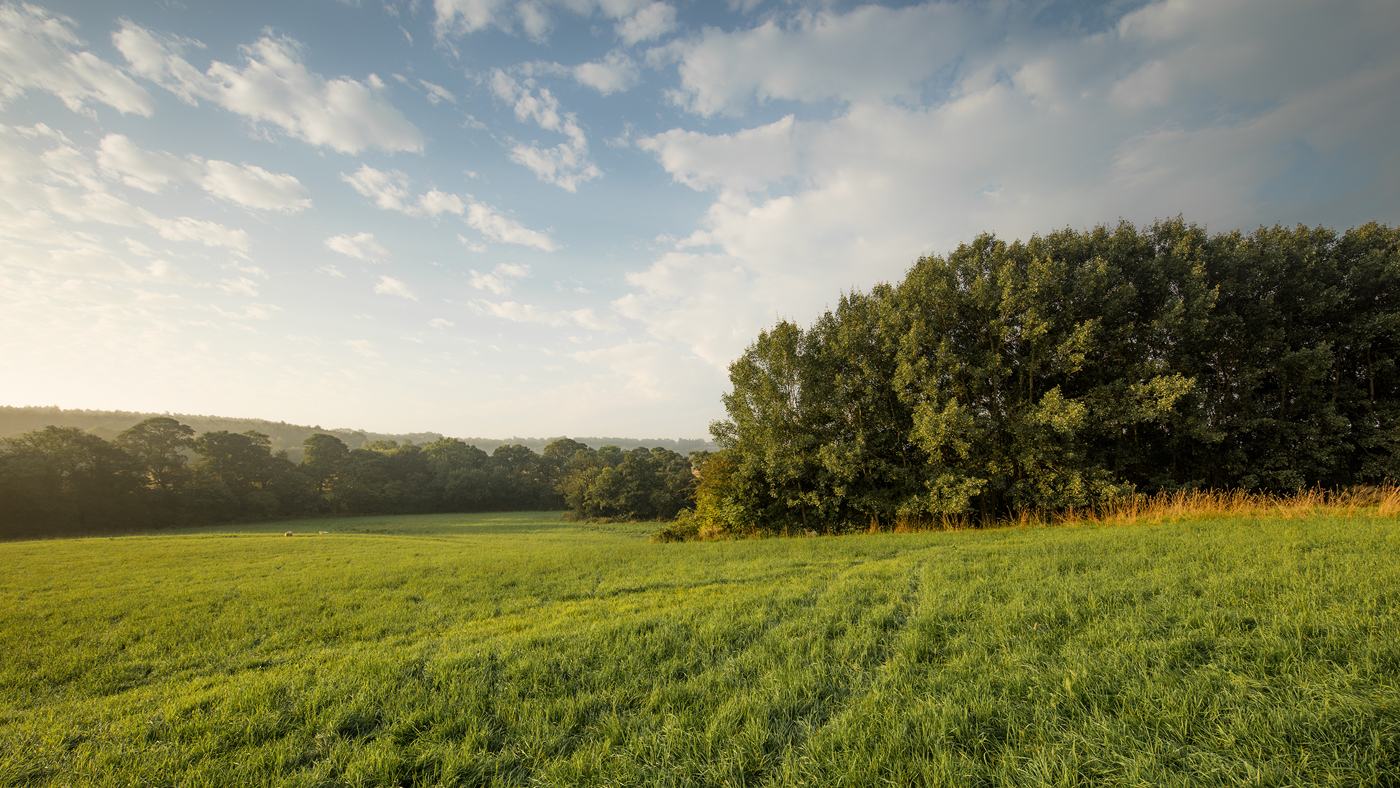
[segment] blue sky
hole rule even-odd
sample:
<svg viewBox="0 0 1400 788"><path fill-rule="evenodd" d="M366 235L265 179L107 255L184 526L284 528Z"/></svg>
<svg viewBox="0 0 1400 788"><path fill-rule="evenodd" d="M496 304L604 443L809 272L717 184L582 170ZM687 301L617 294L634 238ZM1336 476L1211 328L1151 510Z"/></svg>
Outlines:
<svg viewBox="0 0 1400 788"><path fill-rule="evenodd" d="M216 414L397 432L431 430L453 435L613 435L698 438L720 416L726 365L779 316L808 323L845 290L897 279L920 254L945 253L984 230L1013 238L1058 228L1183 216L1216 231L1300 222L1338 227L1400 218L1400 5L1386 1L1198 0L1091 3L1021 2L889 4L619 0L285 0L276 3L114 0L0 5L0 403Z"/></svg>

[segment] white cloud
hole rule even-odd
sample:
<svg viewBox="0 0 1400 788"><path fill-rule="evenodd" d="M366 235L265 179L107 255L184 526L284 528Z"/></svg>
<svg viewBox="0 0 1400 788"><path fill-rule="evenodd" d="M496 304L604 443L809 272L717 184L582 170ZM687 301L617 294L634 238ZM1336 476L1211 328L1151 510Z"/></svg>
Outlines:
<svg viewBox="0 0 1400 788"><path fill-rule="evenodd" d="M311 201L303 196L304 188L295 176L270 172L254 165L239 165L217 160L205 160L192 155L182 159L166 152L143 150L124 135L110 133L100 141L97 159L100 168L111 177L118 177L126 184L148 192L156 193L170 183L185 181L195 183L211 195L252 209L296 213L311 206Z"/></svg>
<svg viewBox="0 0 1400 788"><path fill-rule="evenodd" d="M530 266L522 264L500 264L495 267L491 273L485 274L480 273L475 270L470 270L470 284L477 289L486 289L498 295L507 294L518 280L530 276Z"/></svg>
<svg viewBox="0 0 1400 788"><path fill-rule="evenodd" d="M648 40L656 39L676 29L676 9L667 3L659 2L652 2L616 25L615 30L620 39L629 46Z"/></svg>
<svg viewBox="0 0 1400 788"><path fill-rule="evenodd" d="M516 9L523 30L529 38L541 44L545 41L552 26L552 21L548 13L541 4L530 0L523 0L517 4Z"/></svg>
<svg viewBox="0 0 1400 788"><path fill-rule="evenodd" d="M615 50L610 52L600 61L584 63L568 69L568 73L580 84L595 89L604 96L629 90L640 82L640 70L637 64L625 53Z"/></svg>
<svg viewBox="0 0 1400 788"><path fill-rule="evenodd" d="M94 114L88 105L93 102L105 104L125 114L136 114L148 117L153 113L153 102L149 94L118 68L87 51L78 49L85 43L75 34L73 19L27 4L17 6L7 3L0 6L0 97L12 101L23 95L26 89L36 89L48 92L59 98L70 110L90 116Z"/></svg>
<svg viewBox="0 0 1400 788"><path fill-rule="evenodd" d="M398 296L407 299L415 301L419 299L405 283L397 279L387 276L380 276L378 282L374 288L374 292L377 294Z"/></svg>
<svg viewBox="0 0 1400 788"><path fill-rule="evenodd" d="M916 98L924 81L941 69L954 67L970 47L978 47L993 35L996 12L975 13L975 7L942 3L929 3L897 10L868 4L842 15L826 11L800 14L786 26L773 19L756 28L729 32L707 27L699 37L676 41L648 53L653 65L676 60L682 85L673 95L676 102L690 111L707 116L718 112L737 113L752 100L820 101L829 98Z"/></svg>
<svg viewBox="0 0 1400 788"><path fill-rule="evenodd" d="M418 209L421 213L435 217L444 213L450 213L460 216L464 214L466 206L462 198L456 195L433 189L420 197L418 204Z"/></svg>
<svg viewBox="0 0 1400 788"><path fill-rule="evenodd" d="M558 246L548 235L528 229L518 222L503 215L490 206L479 202L472 202L469 206L465 222L471 227L491 239L501 242L533 247L548 252L557 250Z"/></svg>
<svg viewBox="0 0 1400 788"><path fill-rule="evenodd" d="M212 195L249 208L290 213L296 213L311 206L311 200L301 196L304 188L297 178L288 174L273 173L256 166L247 164L237 165L225 161L210 160L205 162L205 173L198 183Z"/></svg>
<svg viewBox="0 0 1400 788"><path fill-rule="evenodd" d="M534 143L515 142L509 155L511 160L528 168L541 180L574 192L579 184L601 176L603 172L590 160L586 138L573 113L561 113L558 101L548 89L540 88L536 91L533 79L527 78L522 84L500 69L494 69L492 77L492 89L498 98L512 104L516 118L521 122L532 121L542 129L563 134L568 140L550 148Z"/></svg>
<svg viewBox="0 0 1400 788"><path fill-rule="evenodd" d="M240 294L255 298L258 294L257 283L253 280L243 277L236 279L222 279L219 286L222 291L229 295Z"/></svg>
<svg viewBox="0 0 1400 788"><path fill-rule="evenodd" d="M428 100L432 105L436 105L444 101L454 104L456 103L456 97L452 92L441 86L419 78L419 82L426 92Z"/></svg>
<svg viewBox="0 0 1400 788"><path fill-rule="evenodd" d="M844 15L819 13L728 33L714 30L656 52L653 63L675 56L683 86L677 100L699 115L736 111L753 102L781 99L816 103L839 100L829 119L784 120L731 134L707 134L678 128L640 140L676 181L715 195L697 230L645 270L627 276L633 292L613 302L618 313L642 322L654 338L685 343L704 359L721 368L779 316L809 321L844 288L898 278L918 254L946 252L984 230L1015 238L1057 227L1086 227L1121 217L1139 223L1179 214L1223 229L1277 222L1350 223L1359 214L1388 216L1400 202L1400 159L1390 138L1400 121L1400 54L1387 39L1400 33L1400 13L1363 2L1321 8L1315 4L1165 0L1148 4L1101 33L1034 26L1013 6L1009 18L976 6L921 6L897 10L865 7ZM901 46L912 35L927 44Z"/></svg>
<svg viewBox="0 0 1400 788"><path fill-rule="evenodd" d="M116 288L90 289L95 281L130 284L187 284L190 277L159 253L127 232L107 233L98 224L126 228L148 228L165 239L244 251L250 240L244 231L191 217L165 217L131 204L105 190L108 184L98 174L99 150L79 151L66 136L40 123L30 127L0 126L0 269L22 270L51 297L67 300L77 292L104 293L103 298L126 299L140 313L174 304L169 294L133 293ZM62 294L52 288L62 286Z"/></svg>
<svg viewBox="0 0 1400 788"><path fill-rule="evenodd" d="M375 240L374 235L368 232L362 232L353 236L347 235L338 235L325 239L324 244L328 249L353 258L369 262L377 262L387 259L390 255L389 251ZM338 270L334 275L341 276Z"/></svg>
<svg viewBox="0 0 1400 788"><path fill-rule="evenodd" d="M375 350L376 345L368 340L361 339L357 340L345 340L341 343L360 356L371 359L380 357L380 354Z"/></svg>
<svg viewBox="0 0 1400 788"><path fill-rule="evenodd" d="M194 162L184 160L163 151L152 152L141 149L126 136L118 134L109 134L100 141L97 160L103 171L114 177L119 177L128 185L149 192L158 192L170 182L199 180L201 167Z"/></svg>
<svg viewBox="0 0 1400 788"><path fill-rule="evenodd" d="M640 342L630 340L625 343L612 347L576 352L569 355L575 360L587 364L604 366L620 377L624 391L644 401L658 402L675 399L676 357L675 349L654 341Z"/></svg>
<svg viewBox="0 0 1400 788"><path fill-rule="evenodd" d="M377 206L387 210L395 210L409 215L435 217L443 213L453 213L460 216L465 213L466 205L461 197L434 189L423 194L415 201L410 199L408 188L409 178L405 173L396 170L385 172L363 165L352 175L341 174L342 179L362 195L374 199Z"/></svg>
<svg viewBox="0 0 1400 788"><path fill-rule="evenodd" d="M239 49L246 60L242 68L214 60L203 74L182 57L183 51L199 43L158 34L125 20L120 30L113 34L113 42L129 62L131 71L168 89L187 103L195 104L201 99L211 101L256 123L271 123L296 138L343 153L358 153L372 146L391 151L422 151L423 134L387 101L384 82L372 73L363 82L345 77L329 80L308 69L302 61L303 45L289 38L265 36Z"/></svg>
<svg viewBox="0 0 1400 788"><path fill-rule="evenodd" d="M439 329L454 327L455 323L444 318L434 318L429 321L429 325L434 328Z"/></svg>
<svg viewBox="0 0 1400 788"><path fill-rule="evenodd" d="M813 297L830 296L824 283L818 286L798 280L784 281L756 273L751 265L729 254L668 253L645 271L628 274L627 281L636 290L612 303L619 314L642 322L653 337L683 343L706 362L721 370L780 315L793 316L796 305L807 306Z"/></svg>
<svg viewBox="0 0 1400 788"><path fill-rule="evenodd" d="M1114 84L1110 96L1114 102L1127 107L1144 107L1161 105L1167 102L1170 97L1173 76L1170 68L1163 61L1157 60L1146 64Z"/></svg>
<svg viewBox="0 0 1400 788"><path fill-rule="evenodd" d="M263 304L250 304L245 307L243 312L231 312L214 305L204 306L206 310L232 320L270 320L275 312L281 311L280 307Z"/></svg>
<svg viewBox="0 0 1400 788"><path fill-rule="evenodd" d="M464 222L492 240L538 248L544 251L554 251L558 247L547 235L527 228L518 222L503 215L496 209L467 195L454 195L433 189L422 195L415 201L410 198L408 175L399 171L380 171L363 164L353 175L342 174L342 178L363 196L373 199L378 207L388 210L394 210L413 216L436 216L446 212L462 215Z"/></svg>
<svg viewBox="0 0 1400 788"><path fill-rule="evenodd" d="M400 171L381 171L364 164L353 175L341 174L342 179L363 196L372 198L379 208L410 213L414 210L408 203L408 176Z"/></svg>
<svg viewBox="0 0 1400 788"><path fill-rule="evenodd" d="M616 325L600 320L591 308L575 310L559 310L511 301L495 302L480 300L472 303L473 308L496 317L516 322L537 323L557 327L575 325L594 330L614 330Z"/></svg>
<svg viewBox="0 0 1400 788"><path fill-rule="evenodd" d="M345 274L338 269L334 264L326 264L316 269L319 272L324 273L337 278L345 278Z"/></svg>
<svg viewBox="0 0 1400 788"><path fill-rule="evenodd" d="M472 33L493 25L509 30L510 20L507 12L509 7L505 0L434 0L434 30L439 39Z"/></svg>
<svg viewBox="0 0 1400 788"><path fill-rule="evenodd" d="M698 190L715 189L740 192L759 189L797 172L797 151L794 116L789 115L774 123L725 135L710 135L677 129L639 140L636 147L655 154L662 165L677 181Z"/></svg>
<svg viewBox="0 0 1400 788"><path fill-rule="evenodd" d="M146 221L166 240L199 242L207 246L246 250L250 244L247 233L240 229L232 229L215 222L186 217L172 219L150 216Z"/></svg>
<svg viewBox="0 0 1400 788"><path fill-rule="evenodd" d="M478 243L462 235L458 234L457 237L460 243L461 243L470 251L479 254L488 251L488 247L483 244Z"/></svg>
<svg viewBox="0 0 1400 788"><path fill-rule="evenodd" d="M606 17L617 19L630 15L646 4L646 0L527 0L511 4L504 0L434 0L434 31L440 43L446 43L448 39L476 32L491 26L509 33L518 29L537 42L544 43L553 25L549 6L557 6L586 18L599 11Z"/></svg>

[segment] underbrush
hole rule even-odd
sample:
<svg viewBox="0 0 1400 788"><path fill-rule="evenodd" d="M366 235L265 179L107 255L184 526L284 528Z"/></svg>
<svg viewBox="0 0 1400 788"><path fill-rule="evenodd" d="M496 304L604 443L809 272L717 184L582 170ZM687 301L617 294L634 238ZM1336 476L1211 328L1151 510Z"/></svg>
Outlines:
<svg viewBox="0 0 1400 788"><path fill-rule="evenodd" d="M1271 518L1292 519L1312 517L1400 517L1400 486L1390 483L1378 486L1360 486L1341 490L1303 489L1292 493L1204 490L1192 490L1128 496L1097 507L1073 508L1055 512L1025 510L1007 518L985 518L969 514L899 518L890 523L873 520L863 533L911 533L1061 526L1157 524L1207 518ZM767 536L775 534L738 533L704 525L689 511L685 511L652 535L652 542L702 541ZM777 535L816 536L825 535L814 530Z"/></svg>

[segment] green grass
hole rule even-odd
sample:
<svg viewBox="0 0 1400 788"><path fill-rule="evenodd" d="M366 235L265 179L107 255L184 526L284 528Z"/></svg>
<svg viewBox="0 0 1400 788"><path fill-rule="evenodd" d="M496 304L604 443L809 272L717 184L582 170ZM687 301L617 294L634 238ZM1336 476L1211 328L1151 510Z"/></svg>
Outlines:
<svg viewBox="0 0 1400 788"><path fill-rule="evenodd" d="M659 545L646 542L651 526L560 523L552 513L322 520L122 537L0 543L0 785L376 785L1400 785L1400 528L1394 518L1222 519L1113 528L1085 527Z"/></svg>

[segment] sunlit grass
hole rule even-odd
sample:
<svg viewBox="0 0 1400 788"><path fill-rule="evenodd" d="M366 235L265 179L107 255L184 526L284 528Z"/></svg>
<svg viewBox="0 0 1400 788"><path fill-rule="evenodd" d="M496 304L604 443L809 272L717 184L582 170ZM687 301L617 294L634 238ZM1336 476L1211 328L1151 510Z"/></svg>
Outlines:
<svg viewBox="0 0 1400 788"><path fill-rule="evenodd" d="M1201 489L1125 496L1095 507L1072 508L1051 512L1024 510L1004 519L985 520L973 514L900 519L889 528L878 522L872 523L870 533L888 530L898 533L929 531L987 530L1002 527L1041 527L1050 526L1158 524L1191 520L1229 518L1266 519L1290 519L1308 517L1400 516L1400 487L1390 483L1380 486L1364 486L1335 490L1315 488L1286 493L1239 490L1219 490Z"/></svg>
<svg viewBox="0 0 1400 788"><path fill-rule="evenodd" d="M1400 529L1381 501L1322 511L1252 509L1228 518L1166 512L1074 527L657 545L646 542L652 524L563 524L550 514L354 518L120 537L0 544L0 785L1394 785L1400 772Z"/></svg>

